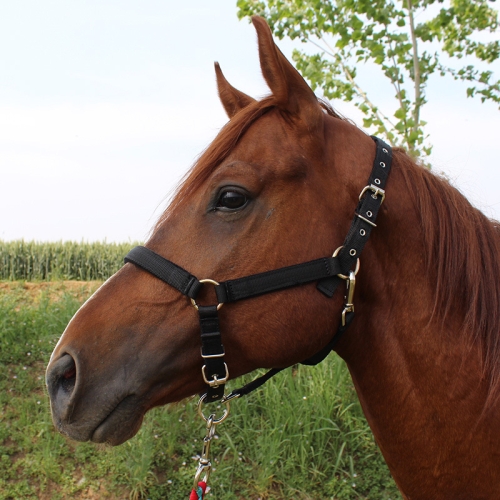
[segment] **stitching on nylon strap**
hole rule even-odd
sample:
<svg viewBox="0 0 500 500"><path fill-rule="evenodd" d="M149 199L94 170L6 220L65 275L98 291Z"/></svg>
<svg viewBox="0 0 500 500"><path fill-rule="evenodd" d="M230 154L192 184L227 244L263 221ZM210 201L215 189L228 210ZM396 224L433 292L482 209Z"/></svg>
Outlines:
<svg viewBox="0 0 500 500"><path fill-rule="evenodd" d="M233 280L229 280L221 283L215 287L218 301L222 303L232 302L253 297L274 291L281 290L333 276L334 276L342 271L337 258L329 257L331 258L322 258L307 262L245 277Z"/></svg>
<svg viewBox="0 0 500 500"><path fill-rule="evenodd" d="M170 261L162 257L151 250L142 246L137 246L130 251L124 259L125 263L130 262L147 271L189 297L195 299L202 285L198 279L182 268Z"/></svg>

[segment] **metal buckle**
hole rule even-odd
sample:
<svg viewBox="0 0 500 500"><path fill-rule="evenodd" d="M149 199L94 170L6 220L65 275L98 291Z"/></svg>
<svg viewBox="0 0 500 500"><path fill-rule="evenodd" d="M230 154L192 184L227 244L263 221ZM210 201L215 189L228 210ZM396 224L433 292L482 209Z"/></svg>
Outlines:
<svg viewBox="0 0 500 500"><path fill-rule="evenodd" d="M221 379L217 379L217 375L213 375L213 379L212 380L208 380L205 373L206 365L203 365L202 370L202 375L205 382L207 384L211 387L216 388L223 384L227 383L229 376L228 368L226 363L224 363L225 371L225 376Z"/></svg>
<svg viewBox="0 0 500 500"><path fill-rule="evenodd" d="M385 190L376 186L372 184L364 187L359 196L359 200L361 200L366 192L366 191L370 190L373 191L372 197L376 200L379 194L383 197L382 198L381 202L382 204L385 198Z"/></svg>
<svg viewBox="0 0 500 500"><path fill-rule="evenodd" d="M364 217L357 213L355 213L356 216L373 227L377 227L377 225L373 222Z"/></svg>
<svg viewBox="0 0 500 500"><path fill-rule="evenodd" d="M223 352L219 354L207 355L203 355L203 352L201 352L201 357L205 359L217 358L221 358L225 356L225 352L223 348Z"/></svg>
<svg viewBox="0 0 500 500"><path fill-rule="evenodd" d="M214 285L215 286L219 286L219 284L217 281L210 279L202 279L198 281L201 283L209 283ZM196 299L190 298L191 302L197 311L198 310L198 306L195 300ZM224 304L225 303L218 303L217 307L217 311L221 309Z"/></svg>

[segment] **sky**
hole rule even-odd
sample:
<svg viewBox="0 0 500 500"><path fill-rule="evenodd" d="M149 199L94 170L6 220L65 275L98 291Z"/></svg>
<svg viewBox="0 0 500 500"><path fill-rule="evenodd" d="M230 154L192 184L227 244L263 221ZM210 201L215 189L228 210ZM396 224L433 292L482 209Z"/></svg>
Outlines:
<svg viewBox="0 0 500 500"><path fill-rule="evenodd" d="M188 2L142 0L30 1L20 0L0 5L0 199L0 240L144 241L180 179L228 120L217 97L213 61L218 61L232 85L257 98L269 93L260 72L255 32L247 20L237 20L236 0L192 0ZM423 112L434 147L431 162L435 172L442 172L486 215L500 220L500 111L493 105L465 98L465 86L452 81L435 79L428 84L428 104ZM382 109L389 96L368 67L364 69L363 83ZM333 101L333 107L362 126L361 115L349 104ZM277 43L288 57L297 43L284 40ZM500 76L500 64L492 68Z"/></svg>

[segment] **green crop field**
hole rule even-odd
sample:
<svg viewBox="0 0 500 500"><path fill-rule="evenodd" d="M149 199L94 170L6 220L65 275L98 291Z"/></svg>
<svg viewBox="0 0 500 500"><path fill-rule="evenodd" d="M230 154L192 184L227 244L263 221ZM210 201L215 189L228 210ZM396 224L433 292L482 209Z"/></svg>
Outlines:
<svg viewBox="0 0 500 500"><path fill-rule="evenodd" d="M49 405L44 384L44 370L55 343L74 312L100 282L14 282L2 281L0 289L0 499L152 499L187 500L197 463L197 454L201 452L205 426L195 412L195 401L155 409L147 414L141 431L131 440L116 448L74 442L55 432L50 419ZM318 367L296 367L280 374L251 396L233 402L230 417L217 428L218 438L212 446L214 468L210 481L211 490L207 498L226 500L315 499L400 499L399 495L363 416L346 367L337 356L332 355Z"/></svg>
<svg viewBox="0 0 500 500"><path fill-rule="evenodd" d="M8 242L0 240L0 280L52 281L59 280L81 280L86 281L106 279L117 271L123 264L123 259L130 249L139 243L127 243L121 244L101 242L89 243L66 242L44 243L32 241L17 240Z"/></svg>

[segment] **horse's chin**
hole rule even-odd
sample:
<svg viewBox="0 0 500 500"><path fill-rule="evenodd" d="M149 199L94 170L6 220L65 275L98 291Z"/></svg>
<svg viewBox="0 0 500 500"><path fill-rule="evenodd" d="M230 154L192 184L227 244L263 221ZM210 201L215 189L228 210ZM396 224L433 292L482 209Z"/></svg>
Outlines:
<svg viewBox="0 0 500 500"><path fill-rule="evenodd" d="M118 403L108 414L101 418L86 420L89 417L73 420L69 423L53 418L54 424L58 431L75 441L101 443L113 446L117 446L132 438L140 429L144 416L146 410L139 405L136 397L132 396L127 396ZM89 425L89 420L95 422Z"/></svg>
<svg viewBox="0 0 500 500"><path fill-rule="evenodd" d="M103 443L115 446L119 445L131 438L139 431L144 417L144 411L138 407L136 398L132 396L128 396L121 401L101 422L95 429L90 437L90 441L97 443Z"/></svg>

